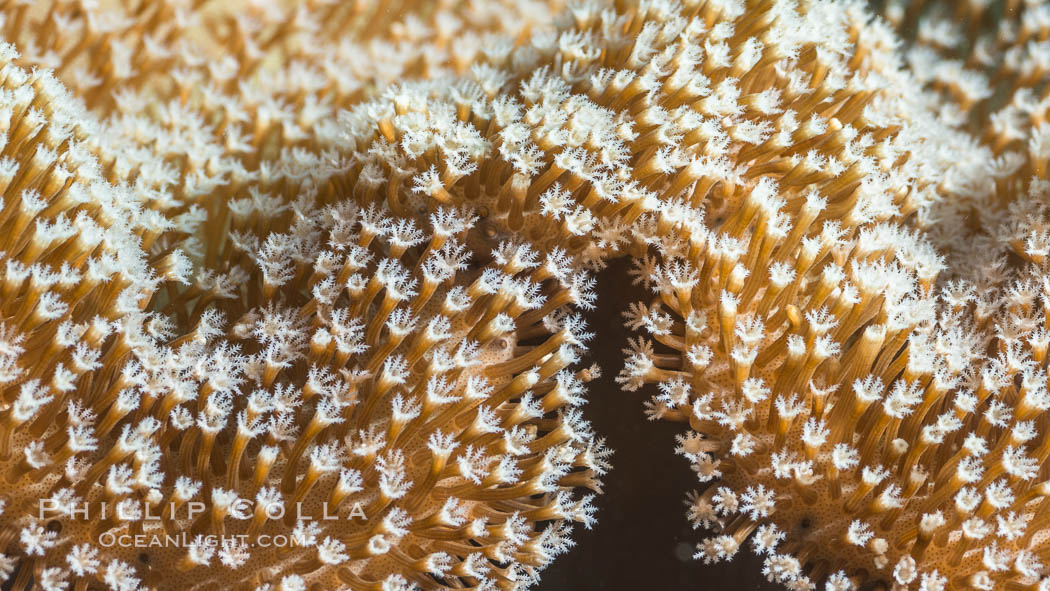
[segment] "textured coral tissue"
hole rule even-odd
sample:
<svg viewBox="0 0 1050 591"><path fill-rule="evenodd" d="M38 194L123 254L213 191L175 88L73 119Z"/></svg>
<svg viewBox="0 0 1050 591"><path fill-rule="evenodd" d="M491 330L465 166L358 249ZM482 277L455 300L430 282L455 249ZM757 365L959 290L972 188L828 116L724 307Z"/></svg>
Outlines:
<svg viewBox="0 0 1050 591"><path fill-rule="evenodd" d="M435 591L785 589L796 591L1050 591L1050 3L1032 0L0 0L0 582L14 591Z"/></svg>

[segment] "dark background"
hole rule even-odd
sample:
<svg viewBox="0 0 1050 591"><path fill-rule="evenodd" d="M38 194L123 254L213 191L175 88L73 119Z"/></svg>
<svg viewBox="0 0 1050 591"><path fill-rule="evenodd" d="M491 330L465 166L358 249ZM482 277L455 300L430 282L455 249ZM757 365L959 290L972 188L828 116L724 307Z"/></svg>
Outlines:
<svg viewBox="0 0 1050 591"><path fill-rule="evenodd" d="M744 545L732 562L706 566L692 557L696 545L706 534L692 529L685 515L684 499L687 492L701 487L685 459L674 454L674 436L687 428L684 424L646 420L643 403L653 393L643 389L637 392L623 392L614 379L625 359L621 351L631 333L623 327L620 313L629 303L651 297L643 290L629 285L629 262L621 258L599 275L597 307L588 317L589 329L597 335L588 345L587 363L596 362L602 367L603 377L588 383L589 402L584 410L595 430L615 452L611 459L613 468L603 479L603 494L597 497L597 523L590 531L577 524L574 529L575 548L555 560L542 574L538 591L607 591L630 590L696 591L706 589L779 590L783 587L766 582L761 573L762 562Z"/></svg>

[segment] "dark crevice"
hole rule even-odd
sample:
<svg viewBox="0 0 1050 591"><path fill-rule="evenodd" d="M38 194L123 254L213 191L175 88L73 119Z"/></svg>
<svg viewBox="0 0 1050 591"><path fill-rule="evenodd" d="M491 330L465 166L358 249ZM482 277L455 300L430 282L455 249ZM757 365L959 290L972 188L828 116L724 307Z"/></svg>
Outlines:
<svg viewBox="0 0 1050 591"><path fill-rule="evenodd" d="M692 529L685 516L685 493L702 487L684 459L674 454L674 436L686 428L683 424L646 420L642 405L651 392L623 392L614 380L624 361L622 351L631 335L622 325L621 313L629 303L651 297L644 290L630 285L628 278L629 261L619 260L599 276L597 309L588 315L589 330L597 335L589 342L585 364L596 362L602 367L602 377L587 384L589 400L584 413L615 453L611 459L613 470L603 478L603 494L596 499L598 521L592 530L574 526L575 547L555 561L542 575L539 591L608 591L654 589L665 591L695 591L709 589L780 591L783 587L766 582L762 574L762 561L753 555L749 547L743 547L732 562L707 566L692 558L696 544L705 534Z"/></svg>

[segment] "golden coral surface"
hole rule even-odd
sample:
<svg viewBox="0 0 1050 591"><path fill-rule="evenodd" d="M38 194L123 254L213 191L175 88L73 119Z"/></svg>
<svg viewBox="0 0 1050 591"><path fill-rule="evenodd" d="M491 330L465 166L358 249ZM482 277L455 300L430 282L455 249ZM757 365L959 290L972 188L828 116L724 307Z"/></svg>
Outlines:
<svg viewBox="0 0 1050 591"><path fill-rule="evenodd" d="M641 440L657 462L684 456L699 480L686 499L686 517L699 532L695 558L707 563L732 559L745 545L759 555L765 577L790 589L1050 589L1050 436L1050 169L1050 6L1034 0L935 2L820 0L349 1L0 1L0 381L0 576L11 589L510 590L532 588L546 565L572 547L571 524L595 525L594 494L627 483L582 411L599 368L589 364L590 347L624 348L616 384L652 396L637 415L683 423L674 447ZM651 297L593 312L603 281L639 284ZM597 342L582 318L588 310L638 332L628 343ZM634 261L627 278L602 272L610 258Z"/></svg>

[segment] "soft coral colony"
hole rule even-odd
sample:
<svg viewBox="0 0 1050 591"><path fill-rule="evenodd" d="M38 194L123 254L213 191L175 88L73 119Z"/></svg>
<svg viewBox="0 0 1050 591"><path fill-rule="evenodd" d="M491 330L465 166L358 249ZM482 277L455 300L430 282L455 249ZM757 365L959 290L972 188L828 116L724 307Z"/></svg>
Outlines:
<svg viewBox="0 0 1050 591"><path fill-rule="evenodd" d="M580 412L597 367L584 367L589 334L580 313L594 307L594 276L611 256L635 257L635 277L654 297L612 310L646 335L631 341L619 382L629 390L656 385L648 416L689 422L677 445L707 488L689 497L689 519L713 532L696 554L707 562L732 558L746 544L764 556L765 575L792 588L851 589L871 580L903 588L1037 588L1044 569L1043 411L1050 407L1045 369L1046 140L1016 131L1024 116L1039 123L1039 6L1014 7L998 31L954 31L939 4L921 15L918 36L907 34L909 10L892 3L884 11L909 42L858 2L735 1L518 3L493 0L473 3L223 3L4 3L3 114L0 318L0 472L4 476L0 571L16 589L175 588L517 589L534 585L542 568L571 546L570 523L590 524L609 453ZM997 50L1013 57L999 94L1012 97L1000 111L983 69ZM163 547L101 543L138 534L171 535L188 543ZM980 227L964 228L967 210L980 210ZM296 544L258 544L284 533ZM931 55L948 65L930 76Z"/></svg>
<svg viewBox="0 0 1050 591"><path fill-rule="evenodd" d="M331 102L347 101L357 87L321 76L322 68L342 69L339 55L301 55L294 38L323 34L312 20L326 14L330 26L370 16L328 5L281 14L196 14L189 5L129 5L126 15L63 2L39 16L31 5L8 6L6 28L24 53L4 45L2 75L5 102L3 340L3 576L17 589L218 587L296 589L515 588L529 586L543 566L570 546L569 522L592 523L590 499L609 455L581 415L586 383L597 371L577 367L579 347L590 337L575 309L592 305L591 280L568 251L481 232L470 210L417 203L396 212L375 203L346 174L356 155L317 146L336 120ZM241 60L212 61L189 53L185 39L213 29L180 30L198 21L215 24L216 38L239 47ZM448 40L446 36L405 59L413 71ZM252 67L270 58L288 58L291 66L252 77ZM265 87L263 80L301 81L312 71L316 87ZM434 16L444 36L455 30L456 13L447 9ZM416 16L399 28L425 37L428 21ZM513 38L513 29L492 21L492 39ZM62 88L56 74L81 93L78 99ZM357 85L382 85L363 71ZM149 544L156 534L180 543Z"/></svg>
<svg viewBox="0 0 1050 591"><path fill-rule="evenodd" d="M679 437L676 451L688 459L706 489L688 497L688 516L695 526L715 531L698 546L697 558L710 562L731 559L745 545L764 557L763 574L793 589L850 589L873 580L898 589L1046 589L1046 443L1044 414L1047 408L1045 294L1046 105L1029 85L1045 76L1037 58L1044 53L1040 23L1046 7L1019 5L997 31L976 31L973 45L940 5L918 23L917 42L904 53L920 75L909 84L942 93L941 122L984 137L965 146L977 171L950 168L940 176L928 168L908 182L932 181L941 197L907 224L921 230L952 257L943 261L920 235L886 219L853 224L840 215L807 238L799 227L833 206L833 189L809 182L806 203L783 230L769 221L793 201L783 177L773 192L770 175L758 180L745 193L754 206L737 208L721 220L721 253L643 262L638 279L657 292L654 300L635 304L627 313L628 325L650 335L633 342L620 380L631 389L654 382L660 389L648 407L651 417L688 421L691 430ZM996 89L982 73L999 50L1013 66L994 73L1005 82ZM924 167L925 155L904 144L897 153ZM857 35L860 48L876 29ZM970 59L951 57L976 46ZM884 185L877 172L864 181ZM980 12L980 7L961 5L956 10Z"/></svg>

